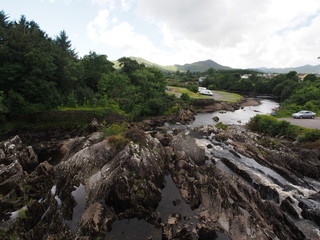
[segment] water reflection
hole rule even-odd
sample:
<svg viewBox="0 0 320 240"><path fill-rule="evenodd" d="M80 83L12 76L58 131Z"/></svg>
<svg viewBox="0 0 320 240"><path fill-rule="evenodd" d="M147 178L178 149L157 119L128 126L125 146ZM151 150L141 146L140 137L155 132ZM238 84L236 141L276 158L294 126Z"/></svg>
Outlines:
<svg viewBox="0 0 320 240"><path fill-rule="evenodd" d="M225 124L234 124L243 125L247 123L250 119L251 118L258 114L271 114L273 110L279 107L279 104L273 101L264 99L260 100L261 104L257 106L250 106L242 108L232 112L233 111L222 111L211 113L200 113L196 115L196 119L195 120L191 125L193 127L197 127L205 125L214 125L217 123L211 119L214 117L218 117L220 122L224 123Z"/></svg>

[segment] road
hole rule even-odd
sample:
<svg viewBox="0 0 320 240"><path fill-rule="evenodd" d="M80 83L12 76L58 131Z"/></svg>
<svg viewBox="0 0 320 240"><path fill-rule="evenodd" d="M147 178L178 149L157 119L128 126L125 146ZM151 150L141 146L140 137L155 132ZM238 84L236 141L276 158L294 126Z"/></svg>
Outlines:
<svg viewBox="0 0 320 240"><path fill-rule="evenodd" d="M285 118L280 118L277 120L284 120L290 122L292 124L307 128L314 129L320 129L320 118L318 117L314 119L303 119Z"/></svg>

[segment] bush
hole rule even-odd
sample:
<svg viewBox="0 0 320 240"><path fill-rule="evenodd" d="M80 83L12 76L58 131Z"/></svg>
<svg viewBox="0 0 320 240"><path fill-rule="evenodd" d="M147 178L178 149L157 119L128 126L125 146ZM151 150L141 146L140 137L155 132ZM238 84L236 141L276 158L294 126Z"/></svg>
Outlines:
<svg viewBox="0 0 320 240"><path fill-rule="evenodd" d="M164 113L165 116L171 115L177 112L178 112L179 108L176 104L175 106L173 106L166 111Z"/></svg>
<svg viewBox="0 0 320 240"><path fill-rule="evenodd" d="M106 137L122 134L127 130L127 128L125 124L120 124L114 123L112 124L107 127L102 128L101 130L103 134L104 137Z"/></svg>
<svg viewBox="0 0 320 240"><path fill-rule="evenodd" d="M113 149L117 151L122 150L130 141L130 140L122 135L112 135L114 136L109 136L108 138L108 142Z"/></svg>
<svg viewBox="0 0 320 240"><path fill-rule="evenodd" d="M215 90L216 88L217 87L213 84L212 84L208 86L208 89L211 90Z"/></svg>
<svg viewBox="0 0 320 240"><path fill-rule="evenodd" d="M215 126L219 129L225 130L229 127L221 122L218 122Z"/></svg>
<svg viewBox="0 0 320 240"><path fill-rule="evenodd" d="M187 89L195 93L199 92L198 91L198 86L196 85L187 85L187 87L186 85Z"/></svg>
<svg viewBox="0 0 320 240"><path fill-rule="evenodd" d="M146 144L146 139L145 132L142 130L136 127L132 127L134 128L130 128L125 134L125 137L131 140L135 143L142 144Z"/></svg>
<svg viewBox="0 0 320 240"><path fill-rule="evenodd" d="M186 93L182 93L181 97L180 98L184 103L188 105L192 102L192 98L187 94Z"/></svg>
<svg viewBox="0 0 320 240"><path fill-rule="evenodd" d="M320 140L320 130L307 130L306 132L298 137L298 141L301 142L314 142Z"/></svg>
<svg viewBox="0 0 320 240"><path fill-rule="evenodd" d="M252 131L254 131L266 134L271 136L275 136L280 135L293 139L295 139L298 135L301 128L297 126L292 125L288 122L284 121L278 121L275 117L267 115L256 115L255 117L251 118L251 119L247 125Z"/></svg>

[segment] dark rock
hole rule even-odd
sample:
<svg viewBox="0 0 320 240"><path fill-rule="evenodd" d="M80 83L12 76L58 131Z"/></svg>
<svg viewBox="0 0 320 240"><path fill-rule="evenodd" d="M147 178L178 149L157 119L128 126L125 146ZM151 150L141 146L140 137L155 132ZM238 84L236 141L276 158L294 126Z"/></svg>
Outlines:
<svg viewBox="0 0 320 240"><path fill-rule="evenodd" d="M292 216L297 219L299 219L299 215L295 209L292 205L293 203L292 199L289 197L288 197L284 200L283 200L280 206L280 208L284 211L288 213Z"/></svg>
<svg viewBox="0 0 320 240"><path fill-rule="evenodd" d="M306 219L308 219L315 222L319 227L320 225L320 202L310 199L301 199L299 203L299 206L302 210L301 215Z"/></svg>
<svg viewBox="0 0 320 240"><path fill-rule="evenodd" d="M215 116L211 119L214 120L212 121L219 122L220 118L219 120L219 117Z"/></svg>

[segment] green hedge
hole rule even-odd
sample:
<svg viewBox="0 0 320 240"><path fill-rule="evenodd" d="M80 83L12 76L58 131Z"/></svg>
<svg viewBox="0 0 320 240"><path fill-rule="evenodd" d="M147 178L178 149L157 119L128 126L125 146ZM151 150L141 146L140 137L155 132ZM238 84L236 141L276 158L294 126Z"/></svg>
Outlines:
<svg viewBox="0 0 320 240"><path fill-rule="evenodd" d="M261 133L271 136L284 136L290 139L296 139L300 142L314 142L320 140L320 130L314 129L307 129L294 125L293 125L286 121L278 121L275 117L267 115L257 115L252 118L247 125L250 130Z"/></svg>
<svg viewBox="0 0 320 240"><path fill-rule="evenodd" d="M267 115L256 115L255 117L251 118L251 119L248 124L250 130L266 134L271 136L275 136L279 135L284 136L291 139L295 139L298 135L301 129L300 127L293 125L286 121L278 121L275 117Z"/></svg>

